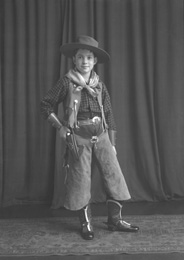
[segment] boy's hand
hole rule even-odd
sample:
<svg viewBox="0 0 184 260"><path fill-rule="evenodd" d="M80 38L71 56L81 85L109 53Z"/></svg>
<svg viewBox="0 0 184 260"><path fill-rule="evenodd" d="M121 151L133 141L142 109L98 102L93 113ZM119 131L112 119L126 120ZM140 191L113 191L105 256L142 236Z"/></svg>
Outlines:
<svg viewBox="0 0 184 260"><path fill-rule="evenodd" d="M59 130L59 134L61 138L66 139L66 134L71 131L69 130L70 129L64 126L62 126Z"/></svg>

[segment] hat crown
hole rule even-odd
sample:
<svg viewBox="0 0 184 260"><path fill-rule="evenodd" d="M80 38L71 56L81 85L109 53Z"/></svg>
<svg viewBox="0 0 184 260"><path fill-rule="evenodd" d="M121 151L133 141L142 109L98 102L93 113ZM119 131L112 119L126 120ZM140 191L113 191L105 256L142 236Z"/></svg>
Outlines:
<svg viewBox="0 0 184 260"><path fill-rule="evenodd" d="M81 36L78 36L77 41L77 43L82 44L88 45L94 47L98 48L98 42L94 39L91 37L83 35L79 35Z"/></svg>

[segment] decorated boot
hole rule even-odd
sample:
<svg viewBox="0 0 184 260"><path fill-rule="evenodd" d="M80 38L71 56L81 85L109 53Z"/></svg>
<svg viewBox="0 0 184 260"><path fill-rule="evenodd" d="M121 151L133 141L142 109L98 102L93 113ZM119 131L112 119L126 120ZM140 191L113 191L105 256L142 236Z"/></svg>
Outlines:
<svg viewBox="0 0 184 260"><path fill-rule="evenodd" d="M92 228L91 221L91 210L90 205L88 205L86 206L80 210L79 211L79 218L81 226L81 236L84 238L82 239L88 240L92 240L94 237L93 226Z"/></svg>
<svg viewBox="0 0 184 260"><path fill-rule="evenodd" d="M122 212L122 206L118 201L112 200L107 200L108 210L108 223L107 221L108 230L113 231L131 232L136 232L140 229L138 228L140 227L134 226L126 222L122 219L121 210Z"/></svg>

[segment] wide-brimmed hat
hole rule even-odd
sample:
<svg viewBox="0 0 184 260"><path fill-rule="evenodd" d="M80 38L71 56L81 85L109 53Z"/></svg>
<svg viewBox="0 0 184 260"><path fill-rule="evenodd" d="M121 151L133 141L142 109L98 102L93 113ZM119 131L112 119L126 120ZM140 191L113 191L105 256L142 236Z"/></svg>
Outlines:
<svg viewBox="0 0 184 260"><path fill-rule="evenodd" d="M76 42L70 43L65 44L61 46L60 51L67 57L72 58L74 54L74 52L78 49L87 49L93 52L98 59L98 63L103 63L107 62L110 58L110 55L104 50L98 47L99 44L98 43L95 39L89 36L83 35L81 35L77 37Z"/></svg>

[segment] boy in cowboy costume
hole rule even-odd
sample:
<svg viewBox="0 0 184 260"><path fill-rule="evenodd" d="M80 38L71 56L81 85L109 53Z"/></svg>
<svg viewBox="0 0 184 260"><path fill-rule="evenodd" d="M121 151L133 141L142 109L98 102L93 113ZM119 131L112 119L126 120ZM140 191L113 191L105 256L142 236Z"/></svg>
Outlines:
<svg viewBox="0 0 184 260"><path fill-rule="evenodd" d="M94 70L95 64L109 61L109 54L98 46L98 41L88 36L82 35L77 38L76 42L62 45L61 52L67 57L73 59L74 69L72 69L51 88L41 102L41 110L43 117L49 121L52 125L58 129L60 136L66 140L68 161L67 159L68 171L66 182L66 194L64 207L70 210L78 210L81 227L81 234L84 239L89 240L94 239L94 234L91 219L90 203L91 195L90 191L91 187L91 167L92 153L98 161L106 190L107 197L108 215L107 225L109 230L113 231L136 232L139 228L123 221L121 214L122 206L122 201L131 199L123 174L121 170L116 156L115 143L115 137L116 129L109 95L106 87ZM64 112L64 116L61 121L54 112L54 107L63 102Z"/></svg>

